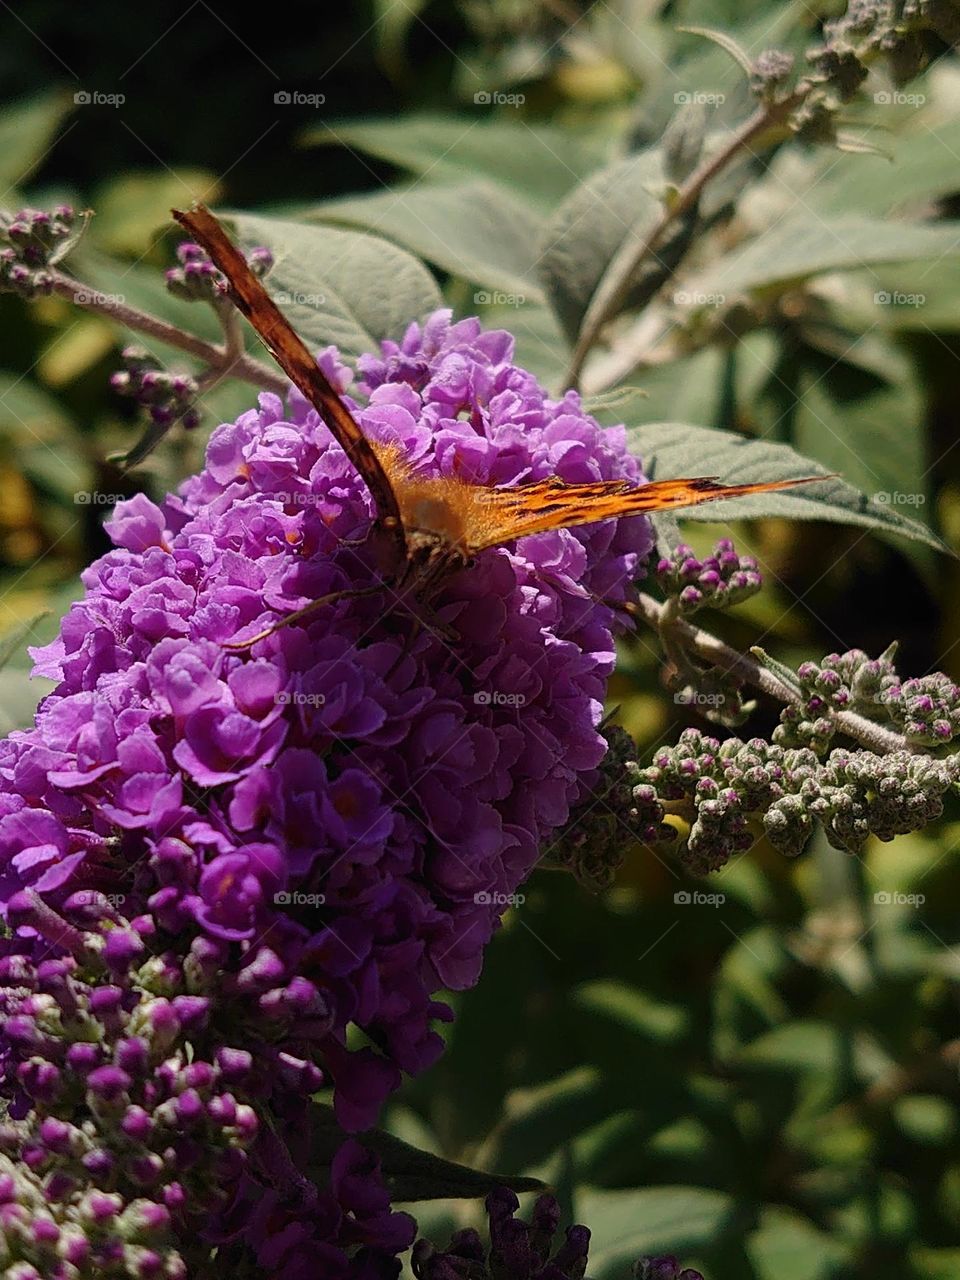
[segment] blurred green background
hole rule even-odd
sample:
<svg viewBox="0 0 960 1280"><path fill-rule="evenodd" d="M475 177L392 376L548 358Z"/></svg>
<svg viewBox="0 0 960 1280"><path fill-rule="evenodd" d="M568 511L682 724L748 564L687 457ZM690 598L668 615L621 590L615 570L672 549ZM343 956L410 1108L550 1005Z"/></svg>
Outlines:
<svg viewBox="0 0 960 1280"><path fill-rule="evenodd" d="M862 864L817 842L798 863L786 863L763 844L699 887L648 850L635 849L614 891L593 899L561 875L538 874L490 950L480 989L461 998L446 1057L424 1078L405 1087L389 1122L406 1139L489 1170L536 1173L559 1188L569 1214L594 1230L591 1275L614 1277L639 1253L673 1249L714 1280L949 1280L960 1275L960 987L960 811L934 829L872 848ZM120 13L115 6L37 0L5 15L0 70L8 100L0 117L0 205L70 201L97 214L69 266L84 281L214 338L212 317L165 294L161 272L173 259L167 209L192 199L378 234L427 262L452 307L517 332L522 362L559 387L568 345L550 307L542 262L559 229L589 227L625 191L624 220L657 184L657 141L685 95L704 95L711 129L728 127L749 109L741 72L721 50L675 28L693 22L734 32L751 55L773 44L803 51L830 7L754 0L578 4L577 0L390 1L239 14L200 1ZM692 422L791 443L871 494L886 493L960 549L960 259L951 227L960 203L960 65L945 49L902 100L881 77L851 110L852 125L884 155L787 148L751 162L716 199L680 277L646 309L647 330L621 327L619 364L593 387L642 386L603 420ZM75 502L77 491L161 493L197 465L208 427L252 402L252 389L229 385L210 396L200 432L174 434L144 468L122 475L106 458L134 441L139 424L107 384L128 334L62 300L0 297L0 631L18 642L0 677L0 731L26 723L37 698L18 628L45 639L79 588L79 570L106 549L102 507ZM958 562L924 545L858 527L766 520L735 530L766 567L769 587L718 627L738 647L758 643L788 662L858 645L874 653L899 638L903 673L942 669L960 679ZM626 645L610 699L646 754L694 719L667 697L646 647ZM426 1232L470 1221L474 1206L443 1203L417 1211ZM699 524L690 539L702 549L730 526ZM718 905L675 902L692 888L724 896ZM77 94L124 95L122 104L74 101ZM768 733L776 711L762 706L751 725Z"/></svg>

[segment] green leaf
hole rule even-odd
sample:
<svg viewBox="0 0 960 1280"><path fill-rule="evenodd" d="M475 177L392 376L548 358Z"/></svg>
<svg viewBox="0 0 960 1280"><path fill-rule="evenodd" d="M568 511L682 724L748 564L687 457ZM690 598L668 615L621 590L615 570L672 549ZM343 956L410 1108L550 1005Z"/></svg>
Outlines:
<svg viewBox="0 0 960 1280"><path fill-rule="evenodd" d="M0 637L0 671L6 668L9 663L22 651L28 642L35 643L33 632L38 623L48 616L49 611L44 610L25 622L17 625L9 632Z"/></svg>
<svg viewBox="0 0 960 1280"><path fill-rule="evenodd" d="M642 240L661 215L661 203L650 192L651 185L663 179L660 152L647 151L616 163L591 176L564 201L544 229L539 258L539 271L565 334L572 342L578 333L583 317L608 266L627 241ZM638 268L622 307L640 307L657 291L682 257L690 241L692 222L688 219Z"/></svg>
<svg viewBox="0 0 960 1280"><path fill-rule="evenodd" d="M181 168L140 173L126 172L98 189L93 202L96 213L94 229L97 242L111 252L139 258L157 231L169 224L171 206L184 207L184 201L213 203L219 194L219 182L214 173L204 169Z"/></svg>
<svg viewBox="0 0 960 1280"><path fill-rule="evenodd" d="M391 1200L408 1202L421 1200L483 1197L496 1187L505 1186L517 1192L543 1190L543 1184L536 1179L486 1173L442 1158L417 1148L386 1132L374 1129L359 1135L361 1143L380 1157L384 1180L391 1193ZM310 1173L322 1181L333 1157L343 1143L344 1133L336 1120L333 1108L316 1102L311 1109L309 1121L311 1132Z"/></svg>
<svg viewBox="0 0 960 1280"><path fill-rule="evenodd" d="M620 1105L601 1074L592 1067L585 1066L544 1083L512 1091L505 1100L502 1122L483 1149L491 1152L490 1160L509 1168L529 1168L548 1158L558 1147L558 1134L569 1140L606 1117Z"/></svg>
<svg viewBox="0 0 960 1280"><path fill-rule="evenodd" d="M8 103L0 113L0 191L4 205L8 202L12 190L20 187L49 150L52 138L64 117L72 108L69 95L58 89L32 98Z"/></svg>
<svg viewBox="0 0 960 1280"><path fill-rule="evenodd" d="M641 458L647 477L659 479L689 475L713 475L728 483L748 483L826 474L825 469L786 445L748 439L733 433L676 423L652 423L633 428L629 434L630 443ZM775 516L793 519L814 519L892 532L946 551L950 550L927 527L903 514L899 507L875 502L841 478L825 478L823 483L780 492L704 504L681 513L684 519L725 521Z"/></svg>
<svg viewBox="0 0 960 1280"><path fill-rule="evenodd" d="M664 175L672 184L679 185L693 172L700 160L707 129L707 115L705 106L698 102L687 102L681 104L664 133L660 145L663 158Z"/></svg>
<svg viewBox="0 0 960 1280"><path fill-rule="evenodd" d="M486 177L500 183L534 204L552 208L571 188L607 158L608 146L603 140L557 126L486 118L489 107L480 107L474 115L406 114L401 118L350 120L311 130L304 137L308 145L347 145L433 181Z"/></svg>
<svg viewBox="0 0 960 1280"><path fill-rule="evenodd" d="M724 295L729 301L738 294L770 289L826 272L849 270L876 264L932 258L951 257L960 254L960 223L915 224L848 215L820 219L805 213L783 219L745 245L684 282L684 288L697 292Z"/></svg>
<svg viewBox="0 0 960 1280"><path fill-rule="evenodd" d="M613 981L598 981L581 985L573 995L575 1005L614 1022L617 1026L642 1039L674 1044L685 1035L688 1027L688 1011L677 1005L668 1005L657 1001L641 990Z"/></svg>
<svg viewBox="0 0 960 1280"><path fill-rule="evenodd" d="M379 237L328 227L319 227L247 214L228 214L228 218L244 246L265 245L272 250L276 262L266 281L270 290L303 340L314 349L335 343L347 357L376 349L382 338L400 338L408 325L442 305L442 297L430 273L414 257Z"/></svg>
<svg viewBox="0 0 960 1280"><path fill-rule="evenodd" d="M407 70L407 61L405 48L408 32L426 6L427 0L406 0L400 5L394 0L375 0L376 21L374 26L377 43L378 58L388 73L399 79Z"/></svg>
<svg viewBox="0 0 960 1280"><path fill-rule="evenodd" d="M419 185L326 202L311 209L304 217L311 223L343 223L382 235L453 275L492 290L520 296L520 300L543 301L544 293L533 275L540 221L525 203L486 180L447 186Z"/></svg>
<svg viewBox="0 0 960 1280"><path fill-rule="evenodd" d="M952 106L953 118L946 118L931 105L920 111L911 111L906 126L893 136L884 135L884 145L889 148L892 161L875 156L851 156L838 165L836 156L828 152L817 157L802 181L803 197L808 207L821 215L861 213L882 217L901 206L919 207L957 190L956 156L960 151L960 119ZM790 186L796 191L796 158L784 155L774 164L772 181L777 185L788 179L779 170L789 162L793 171ZM889 106L882 109L882 123L887 123L890 115Z"/></svg>
<svg viewBox="0 0 960 1280"><path fill-rule="evenodd" d="M814 457L828 469L838 471L857 487L918 517L927 513L928 468L924 435L925 405L914 362L889 342L872 335L860 337L845 333L839 336L840 351L807 352L801 370L791 439L800 453ZM855 364L861 352L865 361L871 350L878 359L871 371Z"/></svg>
<svg viewBox="0 0 960 1280"><path fill-rule="evenodd" d="M28 728L32 723L39 700L55 688L55 683L45 679L30 680L23 671L11 669L0 670L0 734L6 735L18 729Z"/></svg>
<svg viewBox="0 0 960 1280"><path fill-rule="evenodd" d="M694 1250L712 1245L730 1223L734 1206L730 1197L719 1191L683 1186L668 1186L629 1190L586 1191L577 1196L576 1218L589 1224L594 1242L590 1257L590 1274L597 1280L619 1280L630 1273L631 1264L640 1256L667 1253L685 1255Z"/></svg>
<svg viewBox="0 0 960 1280"><path fill-rule="evenodd" d="M910 1264L914 1269L918 1280L955 1280L960 1273L960 1248L948 1248L932 1249L920 1247L910 1253Z"/></svg>
<svg viewBox="0 0 960 1280"><path fill-rule="evenodd" d="M906 1136L922 1146L946 1147L955 1139L957 1128L957 1115L955 1107L945 1098L934 1095L908 1095L896 1099L892 1107L892 1114L898 1126Z"/></svg>
<svg viewBox="0 0 960 1280"><path fill-rule="evenodd" d="M844 1250L834 1241L797 1213L777 1206L768 1206L761 1212L759 1228L746 1240L746 1251L756 1272L756 1280L833 1280L844 1258Z"/></svg>

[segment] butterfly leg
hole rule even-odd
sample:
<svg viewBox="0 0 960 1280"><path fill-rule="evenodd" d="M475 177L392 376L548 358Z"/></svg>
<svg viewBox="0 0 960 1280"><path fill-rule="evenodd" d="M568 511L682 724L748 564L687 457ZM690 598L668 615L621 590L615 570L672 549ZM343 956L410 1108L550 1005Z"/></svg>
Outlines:
<svg viewBox="0 0 960 1280"><path fill-rule="evenodd" d="M243 652L282 629L311 615L322 607L344 598L354 598L373 594L383 590L383 586L378 584L367 588L357 589L345 589L322 596L300 609L286 616L278 622L258 633L251 638L240 641L225 642L223 647L232 652Z"/></svg>

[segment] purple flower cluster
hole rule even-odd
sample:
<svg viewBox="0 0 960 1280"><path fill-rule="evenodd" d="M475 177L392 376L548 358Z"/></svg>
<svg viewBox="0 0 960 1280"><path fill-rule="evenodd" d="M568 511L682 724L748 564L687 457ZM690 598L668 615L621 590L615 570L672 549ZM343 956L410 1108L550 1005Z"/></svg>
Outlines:
<svg viewBox="0 0 960 1280"><path fill-rule="evenodd" d="M38 711L36 727L0 743L0 901L29 886L55 907L80 888L124 894L128 911L148 911L168 935L200 935L225 950L239 989L254 993L264 1012L287 1017L294 1051L319 1064L334 1083L338 1120L351 1131L369 1126L403 1071L418 1072L434 1061L443 1045L432 1024L450 1013L432 994L473 984L506 899L531 871L543 843L591 786L606 746L597 724L614 657L612 608L597 599L623 599L652 543L642 517L533 536L488 552L447 580L420 622L380 576L366 536L373 513L369 492L313 408L293 391L286 406L273 394L210 437L205 468L159 507L142 495L120 505L107 526L117 548L84 573L85 596L64 619L59 640L36 655L38 671L60 682ZM569 482L641 477L621 429L601 430L573 394L551 401L532 376L512 364L512 338L439 313L376 356L361 358L357 415L368 437L398 444L414 469L502 487L557 475ZM327 594L330 602L243 650L228 648ZM345 391L351 376L331 348L320 357L327 375ZM365 1030L368 1047L346 1048L350 1023Z"/></svg>
<svg viewBox="0 0 960 1280"><path fill-rule="evenodd" d="M284 1119L290 1132L310 1133L304 1114L320 1074L316 1067L272 1046L268 1039L277 1019L219 967L219 947L198 934L185 956L163 947L166 940L149 915L127 920L101 896L82 890L56 911L31 890L12 898L7 913L17 932L0 950L0 1014L3 1020L0 1089L9 1103L9 1119L0 1128L0 1271L12 1280L101 1280L180 1280L208 1255L212 1242L233 1248L242 1259L253 1251L265 1274L295 1280L316 1274L315 1259L321 1256L330 1277L395 1277L396 1254L411 1243L415 1225L407 1215L392 1213L376 1159L351 1138L333 1153L326 1190L308 1181L278 1130Z"/></svg>
<svg viewBox="0 0 960 1280"><path fill-rule="evenodd" d="M513 1191L499 1187L486 1198L489 1232L489 1248L475 1230L468 1228L455 1233L446 1249L441 1250L425 1239L419 1240L412 1251L412 1268L417 1280L581 1280L587 1266L591 1232L586 1226L574 1225L567 1229L562 1240L557 1239L561 1213L558 1201L550 1194L540 1196L534 1204L529 1223L518 1218L519 1201ZM700 1272L682 1268L674 1256L644 1257L635 1263L633 1273L637 1280L704 1280Z"/></svg>

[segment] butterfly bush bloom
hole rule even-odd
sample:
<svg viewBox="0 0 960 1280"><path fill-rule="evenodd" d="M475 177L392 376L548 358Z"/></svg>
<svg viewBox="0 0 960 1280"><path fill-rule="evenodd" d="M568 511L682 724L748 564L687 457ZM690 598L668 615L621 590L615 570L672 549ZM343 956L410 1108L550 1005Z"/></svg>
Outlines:
<svg viewBox="0 0 960 1280"><path fill-rule="evenodd" d="M451 1016L433 993L472 985L507 898L532 870L542 845L590 790L606 747L597 725L614 657L612 600L623 600L653 544L647 520L637 517L533 536L483 553L419 607L382 578L368 534L374 511L365 485L312 407L294 390L285 403L273 393L210 437L205 468L159 507L142 495L119 505L107 527L117 547L84 573L85 596L65 617L58 641L36 654L37 671L59 682L38 712L36 727L0 743L0 898L30 887L54 906L84 887L125 896L128 910L148 911L167 934L203 936L225 951L240 989L289 1032L294 1053L319 1065L334 1086L338 1119L349 1130L367 1127L403 1072L419 1072L435 1060L443 1044L433 1025ZM602 430L572 394L552 401L531 375L514 365L511 336L439 313L358 365L357 417L369 438L398 444L419 475L461 475L486 486L515 485L556 475L568 482L643 478L620 429ZM315 599L329 602L242 650L226 647L262 632ZM332 348L320 356L325 373L345 392L352 376ZM345 1047L351 1022L367 1032L369 1047Z"/></svg>

